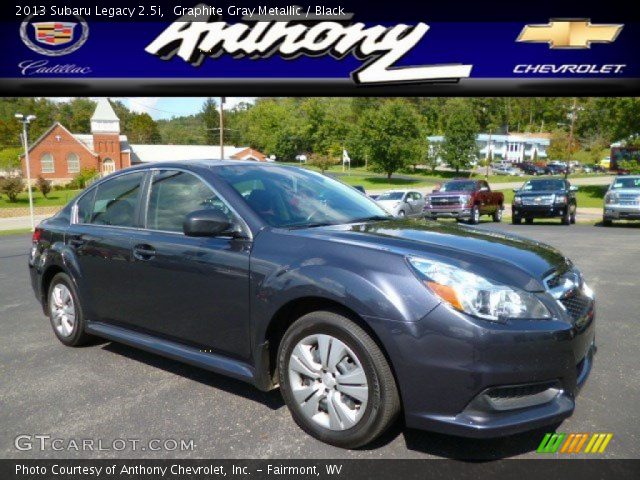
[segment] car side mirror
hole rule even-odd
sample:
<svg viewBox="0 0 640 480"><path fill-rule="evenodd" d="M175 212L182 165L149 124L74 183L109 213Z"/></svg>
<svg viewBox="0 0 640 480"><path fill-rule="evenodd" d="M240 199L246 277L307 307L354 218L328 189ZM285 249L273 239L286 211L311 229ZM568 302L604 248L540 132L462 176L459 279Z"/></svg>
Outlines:
<svg viewBox="0 0 640 480"><path fill-rule="evenodd" d="M578 191L578 186L570 186L570 191L574 192L577 191Z"/></svg>
<svg viewBox="0 0 640 480"><path fill-rule="evenodd" d="M479 190L480 192L484 192L489 191L489 188L485 187L481 187Z"/></svg>
<svg viewBox="0 0 640 480"><path fill-rule="evenodd" d="M520 190L521 189L514 188L513 191L515 193L519 192Z"/></svg>
<svg viewBox="0 0 640 480"><path fill-rule="evenodd" d="M434 188L433 187L432 193L436 193L440 191L440 188L436 188L438 187Z"/></svg>
<svg viewBox="0 0 640 480"><path fill-rule="evenodd" d="M195 237L213 237L221 235L224 233L230 233L232 225L227 216L218 211L210 209L204 209L191 212L186 217L183 224L183 230L185 235Z"/></svg>

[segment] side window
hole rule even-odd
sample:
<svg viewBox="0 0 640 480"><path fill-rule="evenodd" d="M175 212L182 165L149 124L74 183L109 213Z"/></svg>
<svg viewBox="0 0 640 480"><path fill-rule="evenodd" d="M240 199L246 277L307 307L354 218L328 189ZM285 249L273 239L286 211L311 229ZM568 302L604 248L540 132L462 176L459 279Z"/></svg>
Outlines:
<svg viewBox="0 0 640 480"><path fill-rule="evenodd" d="M96 192L95 188L83 195L77 203L77 223L90 223L93 209L93 202Z"/></svg>
<svg viewBox="0 0 640 480"><path fill-rule="evenodd" d="M183 232L183 223L186 215L196 210L209 209L214 209L218 210L232 221L233 217L229 209L215 194L210 187L193 175L185 172L168 170L154 173L152 180L146 219L146 229L176 232Z"/></svg>
<svg viewBox="0 0 640 480"><path fill-rule="evenodd" d="M91 217L87 223L102 225L121 226L136 226L135 213L140 187L144 175L143 171L119 176L109 180L99 185L96 189L95 198L91 212Z"/></svg>

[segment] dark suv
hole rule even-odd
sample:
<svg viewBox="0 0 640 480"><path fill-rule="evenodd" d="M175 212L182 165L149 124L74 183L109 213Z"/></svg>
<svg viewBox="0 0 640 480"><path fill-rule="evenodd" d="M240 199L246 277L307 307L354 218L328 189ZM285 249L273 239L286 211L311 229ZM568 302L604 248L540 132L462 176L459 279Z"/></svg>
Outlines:
<svg viewBox="0 0 640 480"><path fill-rule="evenodd" d="M393 220L374 202L353 188L314 172L296 168L236 161L195 161L147 165L120 171L92 185L54 217L45 221L35 230L29 264L33 288L60 342L70 346L82 345L95 336L121 342L241 380L263 390L279 387L295 421L312 436L341 447L358 447L378 437L401 413L408 426L467 436L486 437L508 434L555 423L572 414L578 389L590 371L594 346L595 309L593 294L574 264L553 248L507 235L414 220Z"/></svg>
<svg viewBox="0 0 640 480"><path fill-rule="evenodd" d="M579 188L570 185L569 181L561 179L549 178L533 179L525 182L520 189L514 189L515 194L512 203L512 224L520 224L523 218L529 224L533 223L534 218L560 218L563 225L569 225L575 223L576 219L577 202L575 193Z"/></svg>

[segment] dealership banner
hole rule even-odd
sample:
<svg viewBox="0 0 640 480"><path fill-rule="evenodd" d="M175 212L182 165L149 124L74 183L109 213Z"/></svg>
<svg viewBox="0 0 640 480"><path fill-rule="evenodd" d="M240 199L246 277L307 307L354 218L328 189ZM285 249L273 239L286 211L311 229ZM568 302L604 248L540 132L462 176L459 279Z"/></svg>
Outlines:
<svg viewBox="0 0 640 480"><path fill-rule="evenodd" d="M63 94L81 89L91 94L125 92L170 94L207 93L213 87L226 94L349 94L358 95L393 94L564 94L569 93L637 95L640 90L640 21L609 3L588 10L565 2L510 2L464 3L395 1L382 3L346 1L271 3L248 1L161 2L145 0L138 2L59 2L51 0L2 5L0 37L3 52L0 62L0 89L3 94Z"/></svg>

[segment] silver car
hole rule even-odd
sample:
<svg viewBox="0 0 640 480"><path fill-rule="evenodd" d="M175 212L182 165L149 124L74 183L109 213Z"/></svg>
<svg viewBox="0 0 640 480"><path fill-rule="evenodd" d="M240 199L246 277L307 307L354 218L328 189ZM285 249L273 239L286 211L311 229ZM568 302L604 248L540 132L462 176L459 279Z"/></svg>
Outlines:
<svg viewBox="0 0 640 480"><path fill-rule="evenodd" d="M423 210L425 203L425 199L421 192L404 190L391 190L380 195L376 198L376 202L393 215L397 217L418 217L423 216Z"/></svg>
<svg viewBox="0 0 640 480"><path fill-rule="evenodd" d="M632 176L620 176L616 177L610 186L605 196L603 215L603 226L610 226L614 220L640 220L640 176L634 175Z"/></svg>

